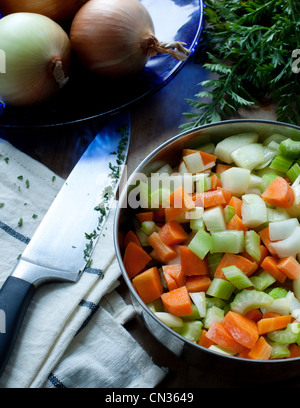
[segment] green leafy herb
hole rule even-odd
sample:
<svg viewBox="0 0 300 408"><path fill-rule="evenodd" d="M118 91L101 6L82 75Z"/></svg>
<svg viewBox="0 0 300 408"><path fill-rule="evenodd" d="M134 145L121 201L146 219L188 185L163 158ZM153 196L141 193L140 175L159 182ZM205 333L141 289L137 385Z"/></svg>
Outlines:
<svg viewBox="0 0 300 408"><path fill-rule="evenodd" d="M4 160L8 165L9 162L9 157L5 157Z"/></svg>
<svg viewBox="0 0 300 408"><path fill-rule="evenodd" d="M23 219L21 216L18 222L18 226L21 227L22 227L23 223Z"/></svg>
<svg viewBox="0 0 300 408"><path fill-rule="evenodd" d="M38 217L38 215L37 214L33 214L32 217L33 219L37 219Z"/></svg>
<svg viewBox="0 0 300 408"><path fill-rule="evenodd" d="M3 208L5 204L6 203L1 202L0 204L0 208Z"/></svg>
<svg viewBox="0 0 300 408"><path fill-rule="evenodd" d="M300 49L300 3L292 0L206 0L205 16L206 20L206 26L203 35L203 40L206 46L206 57L204 67L212 73L212 79L200 82L201 89L195 96L196 100L190 99L186 100L194 110L183 115L191 121L180 126L185 130L191 129L197 126L229 118L235 115L240 108L250 108L256 105L263 105L267 102L275 104L277 120L294 124L300 124L300 74L295 73L292 67L294 60L292 54L294 50Z"/></svg>
<svg viewBox="0 0 300 408"><path fill-rule="evenodd" d="M27 188L31 187L30 186L30 183L28 179L25 181L26 187Z"/></svg>

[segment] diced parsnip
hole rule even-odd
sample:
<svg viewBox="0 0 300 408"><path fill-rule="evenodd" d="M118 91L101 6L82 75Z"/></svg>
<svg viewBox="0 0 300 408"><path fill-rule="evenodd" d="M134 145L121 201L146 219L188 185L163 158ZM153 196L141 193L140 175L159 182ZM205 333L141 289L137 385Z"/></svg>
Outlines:
<svg viewBox="0 0 300 408"><path fill-rule="evenodd" d="M247 187L251 188L260 187L262 180L262 178L254 174L250 174L249 186Z"/></svg>
<svg viewBox="0 0 300 408"><path fill-rule="evenodd" d="M181 174L184 174L189 173L189 172L186 166L184 161L183 161L179 164L178 168L178 172Z"/></svg>
<svg viewBox="0 0 300 408"><path fill-rule="evenodd" d="M249 169L244 169L236 167L233 167L221 173L221 180L223 188L231 191L233 195L240 196L244 194L248 190L250 181L250 174L251 174Z"/></svg>
<svg viewBox="0 0 300 408"><path fill-rule="evenodd" d="M269 236L271 241L275 241L282 240L289 237L293 231L298 225L299 227L299 222L297 218L290 218L290 219L274 222L270 222L269 225Z"/></svg>
<svg viewBox="0 0 300 408"><path fill-rule="evenodd" d="M202 318L206 316L206 297L205 292L189 292L190 296L193 302L197 308L200 316Z"/></svg>
<svg viewBox="0 0 300 408"><path fill-rule="evenodd" d="M247 145L243 146L233 151L231 155L236 165L242 168L246 168L252 170L264 162L264 148L262 144L258 143L254 143Z"/></svg>
<svg viewBox="0 0 300 408"><path fill-rule="evenodd" d="M267 220L267 208L265 203L263 199L259 195L255 194L245 194L242 198L243 203L242 206L242 219L244 224L251 228L254 228L266 222Z"/></svg>
<svg viewBox="0 0 300 408"><path fill-rule="evenodd" d="M193 153L183 157L183 160L189 173L195 173L203 171L205 169L201 155L199 152L194 152L196 153Z"/></svg>
<svg viewBox="0 0 300 408"><path fill-rule="evenodd" d="M293 256L295 257L300 251L300 226L297 226L288 238L275 242L273 242L270 244L273 250L276 252L277 256L281 258L289 256Z"/></svg>
<svg viewBox="0 0 300 408"><path fill-rule="evenodd" d="M215 232L222 231L226 230L226 225L225 221L224 210L222 206L220 205L221 206L212 207L205 210L203 214L203 220L205 224L206 228L209 232Z"/></svg>
<svg viewBox="0 0 300 408"><path fill-rule="evenodd" d="M214 153L218 158L220 160L228 164L233 163L232 152L241 147L253 143L257 143L258 139L258 134L254 133L243 133L231 136L224 139L217 144Z"/></svg>

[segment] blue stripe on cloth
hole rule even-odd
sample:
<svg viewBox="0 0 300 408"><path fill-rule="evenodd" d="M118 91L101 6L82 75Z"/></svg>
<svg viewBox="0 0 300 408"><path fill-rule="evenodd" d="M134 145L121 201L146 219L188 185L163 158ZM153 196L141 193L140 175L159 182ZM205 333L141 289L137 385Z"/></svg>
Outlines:
<svg viewBox="0 0 300 408"><path fill-rule="evenodd" d="M93 316L99 308L99 305L96 304L92 302L84 300L82 300L79 304L79 306L86 307L91 310L91 312L90 314L82 324L75 335L75 336L86 327Z"/></svg>
<svg viewBox="0 0 300 408"><path fill-rule="evenodd" d="M87 268L84 269L84 272L92 274L97 274L95 275L101 276L103 272L101 269L99 269L87 267Z"/></svg>
<svg viewBox="0 0 300 408"><path fill-rule="evenodd" d="M67 388L55 375L51 373L48 378L48 379L55 387L56 388Z"/></svg>
<svg viewBox="0 0 300 408"><path fill-rule="evenodd" d="M26 244L27 244L30 242L30 238L27 237L17 232L6 224L0 221L0 228L7 233L16 239Z"/></svg>

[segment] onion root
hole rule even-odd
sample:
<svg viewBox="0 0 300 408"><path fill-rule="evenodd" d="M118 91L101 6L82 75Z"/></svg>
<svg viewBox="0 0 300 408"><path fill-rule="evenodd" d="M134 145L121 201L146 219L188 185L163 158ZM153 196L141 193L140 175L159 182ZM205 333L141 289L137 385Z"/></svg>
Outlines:
<svg viewBox="0 0 300 408"><path fill-rule="evenodd" d="M55 79L59 86L59 88L61 88L68 82L69 78L70 77L66 77L65 74L63 67L62 60L60 59L56 59L52 61L52 73Z"/></svg>
<svg viewBox="0 0 300 408"><path fill-rule="evenodd" d="M171 55L176 59L182 61L186 60L190 54L190 50L184 47L185 43L177 41L174 41L170 43L163 42L159 42L157 38L153 35L149 35L149 36L141 41L141 47L147 52L149 57L153 57L159 53L167 53Z"/></svg>

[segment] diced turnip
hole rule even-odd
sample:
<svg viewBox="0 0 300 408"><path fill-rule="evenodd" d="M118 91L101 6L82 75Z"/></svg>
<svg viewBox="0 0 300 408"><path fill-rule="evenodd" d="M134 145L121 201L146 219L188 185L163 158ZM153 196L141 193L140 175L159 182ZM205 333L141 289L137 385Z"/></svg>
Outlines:
<svg viewBox="0 0 300 408"><path fill-rule="evenodd" d="M200 152L196 152L194 153L193 153L183 157L183 160L187 169L189 173L195 173L203 171L205 169L202 158Z"/></svg>
<svg viewBox="0 0 300 408"><path fill-rule="evenodd" d="M282 240L288 238L296 227L299 226L299 222L297 218L291 218L289 219L280 221L272 222L269 223L269 236L271 241L275 241Z"/></svg>
<svg viewBox="0 0 300 408"><path fill-rule="evenodd" d="M267 206L267 220L268 222L272 222L286 220L290 218L288 211L286 209L278 207L276 208L268 208Z"/></svg>
<svg viewBox="0 0 300 408"><path fill-rule="evenodd" d="M264 162L264 148L262 144L258 143L251 143L251 144L240 147L232 152L231 156L233 160L236 165L242 168L246 168L252 170Z"/></svg>
<svg viewBox="0 0 300 408"><path fill-rule="evenodd" d="M222 206L218 206L206 209L203 214L203 218L206 228L209 232L213 232L222 231L226 230L226 225L225 221L224 210Z"/></svg>
<svg viewBox="0 0 300 408"><path fill-rule="evenodd" d="M233 167L221 173L221 180L223 188L231 191L233 195L240 196L248 190L250 181L250 175L251 173L249 169L244 169L237 167Z"/></svg>
<svg viewBox="0 0 300 408"><path fill-rule="evenodd" d="M292 186L292 190L293 188L295 198L292 207L288 208L287 211L291 217L299 217L300 215L300 184Z"/></svg>
<svg viewBox="0 0 300 408"><path fill-rule="evenodd" d="M296 256L300 251L300 226L297 226L288 238L275 242L273 242L270 244L272 248L280 258L286 257L289 256Z"/></svg>
<svg viewBox="0 0 300 408"><path fill-rule="evenodd" d="M224 139L216 145L214 153L218 158L220 160L230 165L233 161L232 152L241 147L252 143L256 143L258 140L258 134L254 133L241 133L241 134L230 136Z"/></svg>
<svg viewBox="0 0 300 408"><path fill-rule="evenodd" d="M241 212L242 210L242 220L244 224L251 228L254 228L266 222L267 220L267 208L265 203L263 199L259 195L255 194L245 194L242 198L243 202Z"/></svg>

